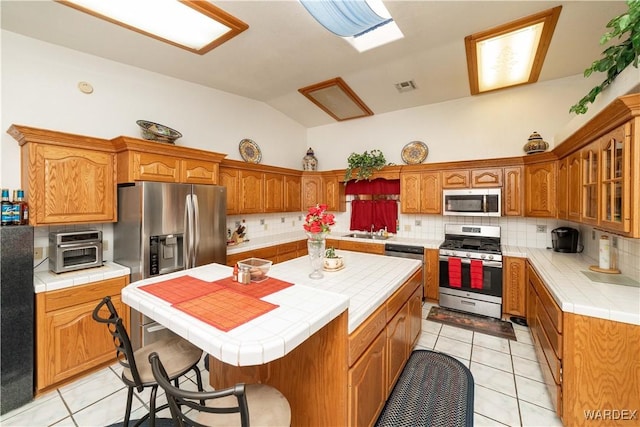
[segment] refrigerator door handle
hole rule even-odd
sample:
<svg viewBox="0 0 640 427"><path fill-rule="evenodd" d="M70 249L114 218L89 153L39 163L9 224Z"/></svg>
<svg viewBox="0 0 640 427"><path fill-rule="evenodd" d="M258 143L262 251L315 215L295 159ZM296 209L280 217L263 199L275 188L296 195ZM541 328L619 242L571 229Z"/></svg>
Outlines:
<svg viewBox="0 0 640 427"><path fill-rule="evenodd" d="M187 269L193 267L192 262L193 242L192 244L193 234L193 207L191 198L191 194L187 194L185 202L185 216L184 220L185 240L186 257L185 266Z"/></svg>
<svg viewBox="0 0 640 427"><path fill-rule="evenodd" d="M192 194L193 212L192 216L193 222L193 231L194 229L193 238L193 244L192 248L193 254L192 267L197 266L197 256L199 248L200 238L200 218L198 198L196 194Z"/></svg>

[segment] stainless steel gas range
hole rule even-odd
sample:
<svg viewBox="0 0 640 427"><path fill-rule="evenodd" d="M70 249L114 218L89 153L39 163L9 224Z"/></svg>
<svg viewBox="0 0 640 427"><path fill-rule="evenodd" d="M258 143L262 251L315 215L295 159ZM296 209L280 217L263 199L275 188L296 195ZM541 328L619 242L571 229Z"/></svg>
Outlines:
<svg viewBox="0 0 640 427"><path fill-rule="evenodd" d="M501 319L502 309L503 280L502 275L502 257L500 245L500 226L486 226L451 224L445 224L445 239L439 249L439 302L440 306L452 309Z"/></svg>

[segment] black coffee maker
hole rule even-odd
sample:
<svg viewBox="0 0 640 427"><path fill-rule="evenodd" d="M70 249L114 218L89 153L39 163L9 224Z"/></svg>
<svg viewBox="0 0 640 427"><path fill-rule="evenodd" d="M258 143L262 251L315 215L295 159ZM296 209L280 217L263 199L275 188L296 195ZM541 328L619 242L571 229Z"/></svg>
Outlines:
<svg viewBox="0 0 640 427"><path fill-rule="evenodd" d="M579 230L569 227L560 227L551 231L552 239L552 247L555 252L576 253L578 249L579 234Z"/></svg>

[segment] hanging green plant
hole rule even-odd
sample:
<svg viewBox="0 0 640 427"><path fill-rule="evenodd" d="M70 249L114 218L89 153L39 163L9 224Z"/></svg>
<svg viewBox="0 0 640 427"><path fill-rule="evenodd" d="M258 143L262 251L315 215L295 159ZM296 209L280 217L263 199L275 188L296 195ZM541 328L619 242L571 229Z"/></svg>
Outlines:
<svg viewBox="0 0 640 427"><path fill-rule="evenodd" d="M361 154L355 153L351 153L347 160L348 166L345 171L344 181L347 182L351 179L355 170L356 173L356 181L364 179L369 179L374 172L383 168L387 164L384 155L380 150L375 149L370 152L366 151Z"/></svg>
<svg viewBox="0 0 640 427"><path fill-rule="evenodd" d="M607 25L611 30L603 35L599 41L602 46L615 37L621 38L628 32L628 38L618 45L611 46L603 51L604 57L593 62L584 72L584 76L588 77L594 72L603 72L608 75L602 83L595 87L568 111L583 115L588 110L587 103L593 103L595 99L605 88L609 86L622 71L631 64L637 68L640 54L640 0L627 0L628 11L623 14L612 19Z"/></svg>

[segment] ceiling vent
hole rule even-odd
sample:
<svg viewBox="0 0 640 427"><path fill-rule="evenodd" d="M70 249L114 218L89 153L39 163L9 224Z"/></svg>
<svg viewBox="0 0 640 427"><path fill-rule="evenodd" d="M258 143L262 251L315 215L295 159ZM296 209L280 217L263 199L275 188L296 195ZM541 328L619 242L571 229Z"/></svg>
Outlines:
<svg viewBox="0 0 640 427"><path fill-rule="evenodd" d="M401 93L408 92L416 89L416 86L414 81L413 80L409 80L409 81L400 82L395 84L396 89Z"/></svg>

